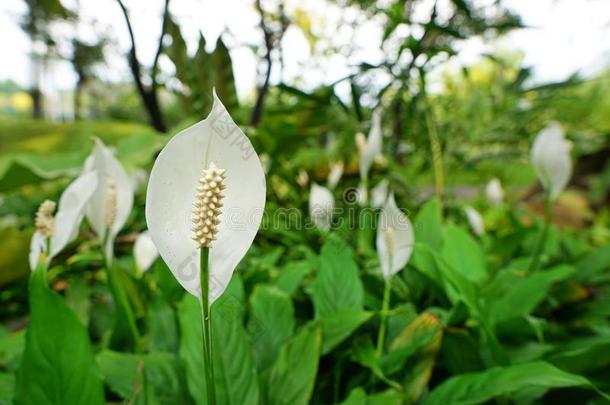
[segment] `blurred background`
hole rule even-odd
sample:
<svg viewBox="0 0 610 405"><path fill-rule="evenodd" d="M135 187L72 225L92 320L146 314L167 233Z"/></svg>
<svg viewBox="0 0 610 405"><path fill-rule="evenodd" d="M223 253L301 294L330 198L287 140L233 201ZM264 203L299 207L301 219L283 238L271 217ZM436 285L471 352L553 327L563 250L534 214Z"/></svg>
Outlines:
<svg viewBox="0 0 610 405"><path fill-rule="evenodd" d="M470 0L306 0L227 0L220 2L204 0L5 0L0 3L0 212L0 283L5 285L28 274L26 260L34 212L43 199L55 197L80 168L91 147L90 136L95 135L112 145L139 188L138 205L125 235L144 228L143 207L146 172L159 149L177 131L205 117L210 109L212 87L253 142L268 169L270 207L301 207L306 211L307 198L302 192L308 181L324 181L333 162L344 161L346 186L359 183L355 133L369 131L371 111L380 106L383 112L384 156L375 164L374 173L389 178L406 208L417 205L437 192L430 151L431 139L442 149L442 192L446 198L477 198L490 178L498 177L509 191L507 198L541 213L540 191L528 161L532 137L550 121L559 121L566 130L576 162L570 189L559 200L555 222L575 228L591 228L600 245L608 239L610 166L610 2L604 0Z"/></svg>

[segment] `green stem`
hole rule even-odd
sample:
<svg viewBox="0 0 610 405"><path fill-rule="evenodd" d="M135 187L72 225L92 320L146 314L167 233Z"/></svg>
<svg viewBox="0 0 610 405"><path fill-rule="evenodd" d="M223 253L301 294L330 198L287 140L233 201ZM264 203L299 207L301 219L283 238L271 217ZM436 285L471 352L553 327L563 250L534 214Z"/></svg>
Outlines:
<svg viewBox="0 0 610 405"><path fill-rule="evenodd" d="M104 264L114 301L117 307L117 312L120 312L125 319L135 347L137 352L143 352L143 348L141 338L136 323L134 314L125 291L120 280L119 270L112 265L112 260L108 260L105 255L104 251L107 241L108 235L105 235L102 241L102 254L104 258Z"/></svg>
<svg viewBox="0 0 610 405"><path fill-rule="evenodd" d="M382 304L382 308L380 314L380 326L378 334L377 345L377 357L380 358L382 354L385 340L386 328L386 321L389 309L389 305L391 288L391 276L384 280L384 291Z"/></svg>
<svg viewBox="0 0 610 405"><path fill-rule="evenodd" d="M445 182L444 177L441 147L436 127L430 110L430 106L426 99L425 116L433 161L433 165L435 182L435 193L441 203L444 192L444 184Z"/></svg>
<svg viewBox="0 0 610 405"><path fill-rule="evenodd" d="M203 344L203 356L206 381L207 405L215 405L216 401L213 362L212 337L211 308L209 302L209 270L208 266L209 254L209 248L205 247L201 247L200 252L200 275L201 297L202 324Z"/></svg>
<svg viewBox="0 0 610 405"><path fill-rule="evenodd" d="M552 220L553 202L550 196L547 192L545 200L545 213L543 229L535 249L534 252L533 257L528 270L530 272L536 271L539 265L541 254L546 243L550 226Z"/></svg>

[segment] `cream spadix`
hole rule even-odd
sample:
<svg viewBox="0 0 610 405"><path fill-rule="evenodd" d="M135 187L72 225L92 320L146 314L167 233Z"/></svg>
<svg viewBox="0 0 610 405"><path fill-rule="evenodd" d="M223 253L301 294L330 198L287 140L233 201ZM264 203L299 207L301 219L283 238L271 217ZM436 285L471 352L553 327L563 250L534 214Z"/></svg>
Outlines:
<svg viewBox="0 0 610 405"><path fill-rule="evenodd" d="M390 194L387 199L381 211L378 226L376 238L376 245L381 267L382 275L387 279L402 269L407 263L413 251L414 239L413 227L409 219L397 206L393 194Z"/></svg>
<svg viewBox="0 0 610 405"><path fill-rule="evenodd" d="M265 175L259 158L250 141L233 121L215 93L213 107L207 118L175 135L160 152L151 171L146 200L146 219L150 235L160 254L180 284L191 294L201 298L200 275L200 246L210 244L208 264L210 293L210 305L224 292L236 267L251 245L261 223L265 202ZM222 181L212 179L201 182L212 168L215 176L220 177ZM207 204L205 214L202 208L202 204ZM204 203L202 195L210 198ZM223 205L221 210L215 199ZM216 194L216 187L223 192ZM200 239L194 237L201 234Z"/></svg>
<svg viewBox="0 0 610 405"><path fill-rule="evenodd" d="M85 207L91 198L97 186L97 175L93 171L82 175L70 184L62 194L57 205L57 212L55 213L56 203L49 201L45 201L38 210L35 221L36 229L31 241L29 260L30 268L34 270L40 259L41 253L46 253L45 265L48 265L53 257L59 253L77 236Z"/></svg>
<svg viewBox="0 0 610 405"><path fill-rule="evenodd" d="M569 144L565 139L562 127L557 123L551 123L538 134L533 144L531 152L531 160L539 179L543 186L547 191L551 200L555 200L558 196L566 187L570 178L572 170L572 165L569 150Z"/></svg>

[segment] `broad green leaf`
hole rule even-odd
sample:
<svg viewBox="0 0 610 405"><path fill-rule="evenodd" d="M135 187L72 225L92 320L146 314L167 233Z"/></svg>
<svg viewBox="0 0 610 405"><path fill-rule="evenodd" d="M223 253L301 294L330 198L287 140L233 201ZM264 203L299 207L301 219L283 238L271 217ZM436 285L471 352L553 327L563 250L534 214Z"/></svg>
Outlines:
<svg viewBox="0 0 610 405"><path fill-rule="evenodd" d="M530 314L543 299L547 297L549 289L553 284L566 278L574 273L574 268L567 266L562 266L549 270L541 271L528 275L512 269L503 270L484 291L485 302L484 309L491 325L513 318Z"/></svg>
<svg viewBox="0 0 610 405"><path fill-rule="evenodd" d="M263 377L262 402L268 405L308 405L312 394L317 373L321 345L321 332L316 325L312 324L304 327L295 335L284 343L275 362Z"/></svg>
<svg viewBox="0 0 610 405"><path fill-rule="evenodd" d="M25 342L25 333L22 331L11 333L0 326L0 368L4 370L14 371L17 367L19 363L24 350Z"/></svg>
<svg viewBox="0 0 610 405"><path fill-rule="evenodd" d="M443 258L453 269L457 271L468 280L477 284L483 281L487 276L485 268L485 257L483 251L478 243L471 237L469 233L453 224L448 224L444 230L444 241L441 253Z"/></svg>
<svg viewBox="0 0 610 405"><path fill-rule="evenodd" d="M156 295L151 302L148 311L148 321L150 348L151 351L165 351L174 353L178 353L179 343L179 338L178 321L174 310L160 295Z"/></svg>
<svg viewBox="0 0 610 405"><path fill-rule="evenodd" d="M291 299L287 294L276 288L262 285L255 288L250 298L251 302L251 309L248 328L251 337L253 354L256 363L259 370L264 370L270 366L275 360L278 352L283 342L293 334L295 326L295 319L294 308Z"/></svg>
<svg viewBox="0 0 610 405"><path fill-rule="evenodd" d="M548 361L560 368L575 373L583 373L590 372L602 369L610 365L610 337L606 336L594 336L596 337L579 338L570 340L557 351L548 357Z"/></svg>
<svg viewBox="0 0 610 405"><path fill-rule="evenodd" d="M361 310L363 306L364 293L362 283L358 274L358 270L349 246L335 235L330 235L322 248L320 256L320 267L313 286L313 299L316 318L319 319L327 315L331 315L345 309Z"/></svg>
<svg viewBox="0 0 610 405"><path fill-rule="evenodd" d="M366 404L369 405L404 405L405 403L404 396L399 392L393 389L390 389L383 392L369 395Z"/></svg>
<svg viewBox="0 0 610 405"><path fill-rule="evenodd" d="M366 405L367 402L366 393L362 388L356 388L349 392L350 393L346 399L338 405Z"/></svg>
<svg viewBox="0 0 610 405"><path fill-rule="evenodd" d="M212 55L212 59L214 75L214 83L218 96L229 111L235 110L239 106L233 72L233 64L228 50L220 36L217 41L215 49Z"/></svg>
<svg viewBox="0 0 610 405"><path fill-rule="evenodd" d="M307 275L315 268L315 264L310 261L300 261L296 262L288 263L281 271L275 282L276 287L290 295L292 295L297 290L303 279Z"/></svg>
<svg viewBox="0 0 610 405"><path fill-rule="evenodd" d="M342 310L334 314L324 316L320 320L322 328L322 353L323 355L328 353L341 343L353 333L374 314L372 312L349 310Z"/></svg>
<svg viewBox="0 0 610 405"><path fill-rule="evenodd" d="M435 250L440 251L443 245L442 218L441 207L438 198L432 198L421 208L415 219L414 226L414 230L417 242L420 242Z"/></svg>
<svg viewBox="0 0 610 405"><path fill-rule="evenodd" d="M104 403L103 384L95 362L87 331L74 313L64 302L60 296L48 289L46 285L46 271L40 267L31 274L29 286L30 320L26 335L26 344L21 363L16 375L15 405L75 404L92 405Z"/></svg>
<svg viewBox="0 0 610 405"><path fill-rule="evenodd" d="M452 374L459 374L478 371L482 369L483 365L476 340L465 330L454 328L448 328L444 331L442 350L442 362Z"/></svg>
<svg viewBox="0 0 610 405"><path fill-rule="evenodd" d="M151 397L154 398L155 403L171 405L176 404L188 404L192 402L188 392L183 364L176 355L164 352L155 352L144 355L114 352L106 350L97 355L97 361L107 384L111 390L126 400L137 400L137 403L143 403L150 402Z"/></svg>
<svg viewBox="0 0 610 405"><path fill-rule="evenodd" d="M428 312L424 312L407 325L390 344L389 351L383 359L383 369L389 375L401 369L409 358L417 354L432 354L434 357L440 348L440 344L442 337L442 326L437 318Z"/></svg>
<svg viewBox="0 0 610 405"><path fill-rule="evenodd" d="M30 248L30 241L33 233L29 230L25 231L21 230L16 227L7 227L5 228L0 228L0 240L2 240L2 248L0 251L0 287L21 279L25 279L29 273L29 269L28 256Z"/></svg>
<svg viewBox="0 0 610 405"><path fill-rule="evenodd" d="M422 405L471 405L484 403L498 397L509 397L524 391L534 389L548 389L570 387L577 387L594 388L588 380L581 376L565 372L545 362L534 362L504 367L497 367L476 373L472 373L451 377L433 390L423 401Z"/></svg>
<svg viewBox="0 0 610 405"><path fill-rule="evenodd" d="M7 405L12 404L12 400L14 395L15 383L15 379L14 375L6 373L0 373L0 405Z"/></svg>
<svg viewBox="0 0 610 405"><path fill-rule="evenodd" d="M219 404L234 405L242 405L257 404L259 395L256 368L252 355L248 338L242 326L241 312L230 310L220 311L218 304L223 303L219 299L212 307L214 372L217 400ZM196 403L203 404L206 400L206 388L203 357L203 347L200 304L194 296L187 294L181 302L179 316L181 332L180 355L186 367L187 382L190 392Z"/></svg>

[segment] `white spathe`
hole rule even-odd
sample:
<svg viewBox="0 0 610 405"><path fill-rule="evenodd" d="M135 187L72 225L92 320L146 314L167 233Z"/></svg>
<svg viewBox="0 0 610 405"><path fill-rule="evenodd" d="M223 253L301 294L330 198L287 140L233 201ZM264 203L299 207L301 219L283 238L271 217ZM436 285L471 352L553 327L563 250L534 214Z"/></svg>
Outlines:
<svg viewBox="0 0 610 405"><path fill-rule="evenodd" d="M569 149L569 144L564 137L564 132L561 126L557 123L553 122L539 132L533 144L531 152L531 160L538 177L542 184L549 194L550 199L554 201L567 185L572 173L572 164Z"/></svg>
<svg viewBox="0 0 610 405"><path fill-rule="evenodd" d="M87 204L92 197L96 189L98 180L96 172L89 172L83 174L71 183L62 194L59 201L57 210L54 220L53 232L49 242L50 248L44 263L48 265L52 259L66 247L66 245L76 238L81 223L83 218L83 213ZM34 270L40 259L41 254L46 251L47 239L42 235L40 231L36 231L31 239L29 259L30 268Z"/></svg>
<svg viewBox="0 0 610 405"><path fill-rule="evenodd" d="M134 244L134 256L137 270L141 272L146 272L155 261L159 255L159 253L150 235L149 231L144 231L138 235Z"/></svg>
<svg viewBox="0 0 610 405"><path fill-rule="evenodd" d="M494 205L499 205L503 202L504 196L504 191L501 184L500 179L494 178L487 183L485 190L485 194L489 202Z"/></svg>
<svg viewBox="0 0 610 405"><path fill-rule="evenodd" d="M259 158L250 141L234 122L214 92L214 100L211 112L207 118L175 135L160 152L151 171L146 200L146 219L150 235L160 254L179 283L190 293L200 298L200 248L192 238L193 205L202 171L212 162L226 173L223 208L217 230L217 239L213 242L209 252L210 296L210 305L224 292L236 267L252 244L261 222L265 203L266 184L264 172Z"/></svg>
<svg viewBox="0 0 610 405"><path fill-rule="evenodd" d="M389 192L389 181L386 179L382 179L371 191L371 203L372 207L377 208L382 207L385 203L387 199Z"/></svg>
<svg viewBox="0 0 610 405"><path fill-rule="evenodd" d="M466 215L470 226L473 231L477 236L481 236L485 233L484 220L480 214L477 210L470 206L465 206L464 211Z"/></svg>
<svg viewBox="0 0 610 405"><path fill-rule="evenodd" d="M388 279L394 274L403 269L409 260L413 251L414 241L414 237L413 226L408 218L397 206L393 194L390 194L387 199L381 211L378 226L376 238L376 246L381 266L381 270L384 278Z"/></svg>
<svg viewBox="0 0 610 405"><path fill-rule="evenodd" d="M85 210L85 215L91 226L100 238L106 238L106 244L103 248L106 259L109 264L112 260L113 256L114 240L127 221L133 205L134 193L132 180L127 173L110 148L106 147L99 138L94 138L95 144L92 154L88 157L85 163L85 172L96 172L98 179L98 184L93 196ZM110 215L113 220L109 227L106 223L109 216L107 212L110 187L114 188L112 192L116 201L112 204L115 209L114 215Z"/></svg>
<svg viewBox="0 0 610 405"><path fill-rule="evenodd" d="M309 201L309 208L310 216L316 226L327 231L331 227L335 201L333 195L330 190L315 183L312 183Z"/></svg>
<svg viewBox="0 0 610 405"><path fill-rule="evenodd" d="M343 174L344 168L344 163L341 161L337 161L331 165L327 179L327 184L328 188L332 190L336 187L340 180Z"/></svg>
<svg viewBox="0 0 610 405"><path fill-rule="evenodd" d="M359 147L360 156L359 167L361 180L366 180L368 177L368 172L376 157L382 153L382 140L381 117L381 109L377 109L372 113L371 123L371 127L365 144Z"/></svg>

